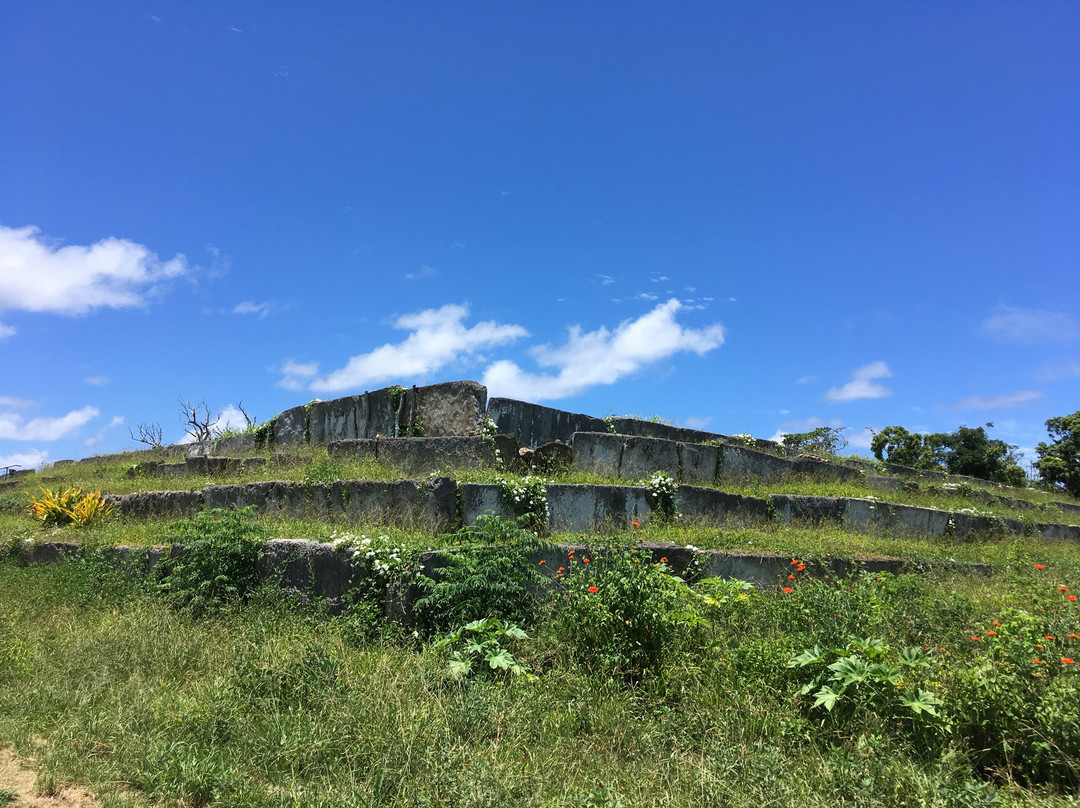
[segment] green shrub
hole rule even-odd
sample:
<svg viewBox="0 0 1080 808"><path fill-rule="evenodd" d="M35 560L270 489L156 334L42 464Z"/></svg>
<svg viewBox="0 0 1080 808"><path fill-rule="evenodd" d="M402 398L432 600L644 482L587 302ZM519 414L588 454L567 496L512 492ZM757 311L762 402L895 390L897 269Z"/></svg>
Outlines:
<svg viewBox="0 0 1080 808"><path fill-rule="evenodd" d="M265 530L254 521L254 506L236 510L215 509L197 514L195 518L170 525L166 540L183 546L182 551L163 559L155 568L156 588L175 609L197 615L217 610L247 598L258 584L257 564L263 553L262 544L267 535Z"/></svg>
<svg viewBox="0 0 1080 808"><path fill-rule="evenodd" d="M414 604L414 615L420 625L431 631L441 631L487 617L499 618L527 625L532 622L542 601L544 577L529 558L536 548L536 536L519 525L491 515L480 515L476 527L465 529L460 536L467 542L485 544L465 548L447 556L445 566L420 575L416 581L423 594Z"/></svg>
<svg viewBox="0 0 1080 808"><path fill-rule="evenodd" d="M667 656L677 654L684 643L683 636L702 622L694 613L693 598L682 580L670 574L664 562L653 564L648 553L629 548L622 548L592 557L571 552L570 569L559 574L560 591L554 617L553 631L571 651L579 664L594 672L623 677L629 684L638 684L646 675L658 673Z"/></svg>
<svg viewBox="0 0 1080 808"><path fill-rule="evenodd" d="M31 500L29 512L31 517L46 527L70 525L90 526L100 524L112 513L112 506L105 502L99 491L85 492L78 488L72 487L65 490L50 490L42 488L40 498L27 493Z"/></svg>

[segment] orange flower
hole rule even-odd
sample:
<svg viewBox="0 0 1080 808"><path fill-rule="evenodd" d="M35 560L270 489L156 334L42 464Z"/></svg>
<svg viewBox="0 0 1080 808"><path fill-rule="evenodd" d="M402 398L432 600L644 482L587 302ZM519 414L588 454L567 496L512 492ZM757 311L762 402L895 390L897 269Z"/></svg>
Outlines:
<svg viewBox="0 0 1080 808"><path fill-rule="evenodd" d="M980 640L980 637L976 636L972 636L970 641L977 642Z"/></svg>
<svg viewBox="0 0 1080 808"><path fill-rule="evenodd" d="M1034 646L1039 650L1045 650L1043 645L1037 644Z"/></svg>
<svg viewBox="0 0 1080 808"><path fill-rule="evenodd" d="M1052 640L1050 641L1057 639L1052 635L1045 635L1044 638L1046 640Z"/></svg>
<svg viewBox="0 0 1080 808"><path fill-rule="evenodd" d="M801 563L800 563L796 570L798 572L804 571L806 568L805 564Z"/></svg>
<svg viewBox="0 0 1080 808"><path fill-rule="evenodd" d="M1075 664L1075 660L1071 658L1066 657L1061 659L1061 664L1066 665L1070 665Z"/></svg>
<svg viewBox="0 0 1080 808"><path fill-rule="evenodd" d="M1065 593L1067 593L1069 591L1067 587L1061 586L1063 587L1059 587L1059 591Z"/></svg>
<svg viewBox="0 0 1080 808"><path fill-rule="evenodd" d="M560 566L557 571L558 572L563 572L565 571L565 567L561 566Z"/></svg>
<svg viewBox="0 0 1080 808"><path fill-rule="evenodd" d="M668 558L666 557L662 557L660 560L661 563L666 563L668 562Z"/></svg>
<svg viewBox="0 0 1080 808"><path fill-rule="evenodd" d="M640 523L638 521L634 521L633 523L632 521L632 526L636 527L640 527Z"/></svg>
<svg viewBox="0 0 1080 808"><path fill-rule="evenodd" d="M1069 633L1066 637L1073 639L1080 639L1080 635L1079 635L1075 633Z"/></svg>
<svg viewBox="0 0 1080 808"><path fill-rule="evenodd" d="M574 556L575 555L575 551L574 549L570 549L568 552L569 557L570 556Z"/></svg>
<svg viewBox="0 0 1080 808"><path fill-rule="evenodd" d="M789 580L794 580L795 578L796 577L792 574L789 574L788 579Z"/></svg>
<svg viewBox="0 0 1080 808"><path fill-rule="evenodd" d="M992 630L988 630L987 632L986 630L986 635L991 636L996 636L997 632L996 632Z"/></svg>
<svg viewBox="0 0 1080 808"><path fill-rule="evenodd" d="M591 593L595 593L598 592L598 587L594 586L590 586L587 590Z"/></svg>
<svg viewBox="0 0 1080 808"><path fill-rule="evenodd" d="M584 561L582 562L586 564L590 563L590 559L589 558L585 558L581 560Z"/></svg>
<svg viewBox="0 0 1080 808"><path fill-rule="evenodd" d="M1076 601L1076 596L1071 594L1066 596L1066 600L1071 601Z"/></svg>
<svg viewBox="0 0 1080 808"><path fill-rule="evenodd" d="M542 565L546 564L546 560L543 560L543 559L538 562L538 565L542 566Z"/></svg>
<svg viewBox="0 0 1080 808"><path fill-rule="evenodd" d="M789 594L794 590L790 587L786 587L782 590L784 594Z"/></svg>
<svg viewBox="0 0 1080 808"><path fill-rule="evenodd" d="M1038 564L1034 566L1034 569L1039 570L1044 569L1046 565L1042 564Z"/></svg>
<svg viewBox="0 0 1080 808"><path fill-rule="evenodd" d="M1046 664L1045 662L1037 658L1032 658L1032 662L1036 664Z"/></svg>
<svg viewBox="0 0 1080 808"><path fill-rule="evenodd" d="M797 565L801 563L798 559L793 559L790 563L791 566Z"/></svg>
<svg viewBox="0 0 1080 808"><path fill-rule="evenodd" d="M1001 623L997 621L993 621L993 625L997 627L999 627L1002 625Z"/></svg>

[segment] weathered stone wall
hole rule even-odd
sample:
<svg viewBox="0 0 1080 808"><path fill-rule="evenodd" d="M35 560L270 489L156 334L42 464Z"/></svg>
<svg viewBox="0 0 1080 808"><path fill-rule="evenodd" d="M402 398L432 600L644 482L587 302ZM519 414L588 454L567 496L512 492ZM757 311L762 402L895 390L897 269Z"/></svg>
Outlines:
<svg viewBox="0 0 1080 808"><path fill-rule="evenodd" d="M569 443L574 432L606 432L606 425L603 419L577 413L572 413L540 405L504 398L492 398L488 405L488 415L496 424L500 432L516 435L521 445L530 448L556 441Z"/></svg>

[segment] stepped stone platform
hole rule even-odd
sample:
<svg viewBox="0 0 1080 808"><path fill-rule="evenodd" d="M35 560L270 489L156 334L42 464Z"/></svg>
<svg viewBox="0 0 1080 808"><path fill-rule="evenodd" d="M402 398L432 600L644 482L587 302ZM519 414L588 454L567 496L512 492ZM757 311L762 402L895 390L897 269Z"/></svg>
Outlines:
<svg viewBox="0 0 1080 808"><path fill-rule="evenodd" d="M296 482L265 482L207 487L197 491L158 491L106 497L118 513L131 517L187 517L203 509L255 506L259 513L277 518L340 520L352 524L390 524L416 526L442 533L476 521L477 516L489 512L512 520L517 514L495 484L459 483L448 477L431 477L421 480L381 481L345 481L307 485ZM771 521L837 525L853 532L912 538L950 536L960 540L983 535L1032 535L1080 542L1080 526L1029 521L895 504L876 500L776 494L765 497L742 496L707 487L679 485L673 500L683 523L707 526L761 523ZM656 500L646 486L551 484L546 486L548 512L547 527L550 532L615 532L659 518Z"/></svg>
<svg viewBox="0 0 1080 808"><path fill-rule="evenodd" d="M353 563L353 551L325 543L299 539L279 539L265 542L258 568L259 581L272 583L283 590L327 601L341 609L348 607L351 592L365 579ZM665 563L672 574L682 577L720 577L748 582L761 589L776 589L784 585L791 568L791 557L777 554L759 554L722 551L701 551L672 543L640 543L635 549L651 558L652 563ZM803 558L806 576L841 578L861 570L872 574L934 571L933 565L913 564L902 559L825 557L817 560ZM580 557L595 556L600 564L607 550L603 545L551 544L536 548L529 558L544 575L553 576L560 567L571 568L571 552ZM183 556L182 544L149 548L118 547L106 552L132 575L148 575L162 559ZM63 542L26 543L18 549L18 564L58 563L76 556L82 549L77 543ZM388 592L383 605L383 617L410 623L412 605L420 594L414 586ZM421 568L435 577L453 550L431 550L420 555ZM984 576L992 572L988 565L951 562L937 567Z"/></svg>

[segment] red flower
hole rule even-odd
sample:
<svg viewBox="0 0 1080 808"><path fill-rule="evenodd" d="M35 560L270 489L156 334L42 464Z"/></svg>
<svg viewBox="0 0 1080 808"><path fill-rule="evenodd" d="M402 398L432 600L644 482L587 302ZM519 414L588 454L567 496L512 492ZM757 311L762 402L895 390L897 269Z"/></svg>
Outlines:
<svg viewBox="0 0 1080 808"><path fill-rule="evenodd" d="M786 587L782 589L783 593L788 594L792 593L793 589L790 587Z"/></svg>
<svg viewBox="0 0 1080 808"><path fill-rule="evenodd" d="M1067 587L1061 586L1063 587L1059 587L1059 591L1065 593L1067 593L1069 591Z"/></svg>
<svg viewBox="0 0 1080 808"><path fill-rule="evenodd" d="M589 594L590 593L594 593L598 592L598 587L594 586L590 586L588 589Z"/></svg>
<svg viewBox="0 0 1080 808"><path fill-rule="evenodd" d="M584 561L582 562L586 564L590 563L590 559L586 558L585 558L581 560Z"/></svg>
<svg viewBox="0 0 1080 808"><path fill-rule="evenodd" d="M1071 594L1066 596L1066 600L1071 601L1076 601L1076 596Z"/></svg>
<svg viewBox="0 0 1080 808"><path fill-rule="evenodd" d="M970 641L977 642L980 640L980 637L976 636L972 636Z"/></svg>
<svg viewBox="0 0 1080 808"><path fill-rule="evenodd" d="M542 565L546 564L546 560L543 560L543 559L538 562L538 565Z"/></svg>
<svg viewBox="0 0 1080 808"><path fill-rule="evenodd" d="M1032 662L1036 664L1046 664L1045 662L1037 658L1032 658Z"/></svg>
<svg viewBox="0 0 1080 808"><path fill-rule="evenodd" d="M805 564L801 563L800 563L796 570L798 572L804 571L806 568Z"/></svg>
<svg viewBox="0 0 1080 808"><path fill-rule="evenodd" d="M640 527L640 523L637 521L635 521L631 524L635 527Z"/></svg>
<svg viewBox="0 0 1080 808"><path fill-rule="evenodd" d="M558 572L564 572L565 568L566 567L560 566L557 571Z"/></svg>
<svg viewBox="0 0 1080 808"><path fill-rule="evenodd" d="M996 636L997 632L996 632L992 630L988 630L987 632L986 630L986 635L991 636Z"/></svg>
<svg viewBox="0 0 1080 808"><path fill-rule="evenodd" d="M661 563L666 563L668 562L668 558L666 557L662 557L660 560Z"/></svg>
<svg viewBox="0 0 1080 808"><path fill-rule="evenodd" d="M1037 644L1034 646L1039 650L1045 650L1043 645Z"/></svg>
<svg viewBox="0 0 1080 808"><path fill-rule="evenodd" d="M1039 570L1044 569L1046 565L1042 564L1038 564L1034 566L1034 569Z"/></svg>
<svg viewBox="0 0 1080 808"><path fill-rule="evenodd" d="M798 559L793 559L790 563L791 566L797 565L801 563Z"/></svg>
<svg viewBox="0 0 1080 808"><path fill-rule="evenodd" d="M788 579L789 580L794 580L795 578L796 577L792 574L789 574Z"/></svg>
<svg viewBox="0 0 1080 808"><path fill-rule="evenodd" d="M1066 657L1061 659L1061 664L1066 665L1070 665L1075 664L1075 660L1071 658Z"/></svg>
<svg viewBox="0 0 1080 808"><path fill-rule="evenodd" d="M1046 640L1055 640L1056 638L1052 635L1045 635L1044 638Z"/></svg>

